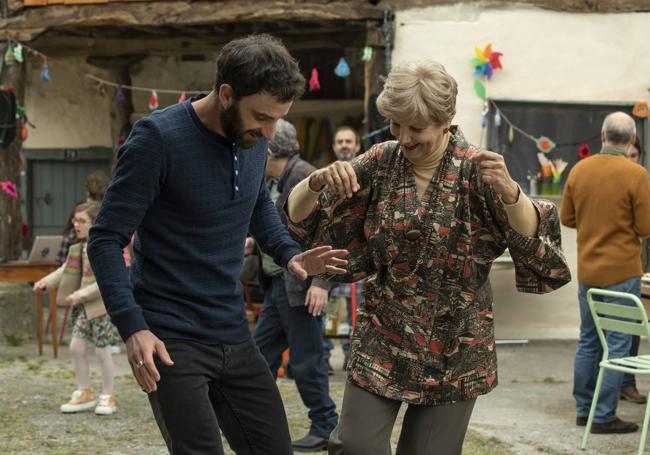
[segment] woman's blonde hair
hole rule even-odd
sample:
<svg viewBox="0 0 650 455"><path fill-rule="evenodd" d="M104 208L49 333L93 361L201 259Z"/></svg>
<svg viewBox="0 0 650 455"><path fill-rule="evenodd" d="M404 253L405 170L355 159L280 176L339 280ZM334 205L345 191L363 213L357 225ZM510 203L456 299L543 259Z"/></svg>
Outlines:
<svg viewBox="0 0 650 455"><path fill-rule="evenodd" d="M390 120L394 120L406 124L413 124L420 121L431 122L441 125L449 124L456 113L455 109L457 92L457 84L455 80L445 69L443 65L431 60L422 60L407 62L397 65L392 69L388 76L383 89L376 102L379 113Z"/></svg>

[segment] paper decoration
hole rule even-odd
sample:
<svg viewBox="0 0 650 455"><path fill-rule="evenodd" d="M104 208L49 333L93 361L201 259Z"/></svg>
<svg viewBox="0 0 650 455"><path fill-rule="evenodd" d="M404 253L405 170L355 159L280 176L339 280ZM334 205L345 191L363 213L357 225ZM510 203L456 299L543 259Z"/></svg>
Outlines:
<svg viewBox="0 0 650 455"><path fill-rule="evenodd" d="M313 68L311 73L311 77L309 81L309 91L313 91L318 90L320 89L320 85L318 77L318 70L315 68Z"/></svg>
<svg viewBox="0 0 650 455"><path fill-rule="evenodd" d="M479 79L475 79L474 84L474 88L475 92L481 99L485 101L487 98L486 90L485 86L481 80Z"/></svg>
<svg viewBox="0 0 650 455"><path fill-rule="evenodd" d="M365 48L364 46L362 57L361 56L362 61L367 62L369 62L372 58L373 52L372 47L368 46L366 46Z"/></svg>
<svg viewBox="0 0 650 455"><path fill-rule="evenodd" d="M17 198L17 189L15 184L9 181L1 181L0 183L0 187L4 192L4 193L13 198Z"/></svg>
<svg viewBox="0 0 650 455"><path fill-rule="evenodd" d="M497 109L494 115L494 125L497 129L498 128L501 126L501 118L500 111Z"/></svg>
<svg viewBox="0 0 650 455"><path fill-rule="evenodd" d="M556 159L552 161L552 169L551 167L552 175L552 180L554 183L558 183L561 181L561 177L563 172L566 168L568 164L567 162L561 159Z"/></svg>
<svg viewBox="0 0 650 455"><path fill-rule="evenodd" d="M24 61L23 56L23 46L20 44L16 44L16 45L13 49L14 58L16 62L21 63Z"/></svg>
<svg viewBox="0 0 650 455"><path fill-rule="evenodd" d="M123 90L123 86L121 84L116 87L115 98L115 103L119 105L123 104L126 100L126 98Z"/></svg>
<svg viewBox="0 0 650 455"><path fill-rule="evenodd" d="M348 64L344 57L341 57L339 60L334 72L337 76L344 78L349 76L350 74L350 69Z"/></svg>
<svg viewBox="0 0 650 455"><path fill-rule="evenodd" d="M503 54L499 52L494 52L490 43L482 50L475 46L475 56L470 61L475 68L474 77L484 77L488 80L492 78L494 70L502 69L502 65L500 61L500 58Z"/></svg>
<svg viewBox="0 0 650 455"><path fill-rule="evenodd" d="M536 145L538 149L539 150L544 153L548 153L555 149L556 145L554 141L553 141L549 138L545 136L541 136L535 139Z"/></svg>
<svg viewBox="0 0 650 455"><path fill-rule="evenodd" d="M5 65L9 66L13 64L14 63L15 55L14 57L13 47L9 44L4 54L4 61Z"/></svg>
<svg viewBox="0 0 650 455"><path fill-rule="evenodd" d="M180 96L177 102L178 104L185 102L187 98L186 93L187 92L183 91Z"/></svg>
<svg viewBox="0 0 650 455"><path fill-rule="evenodd" d="M636 103L635 104L632 111L632 115L638 118L647 118L649 114L649 110L648 103L644 101L640 101Z"/></svg>
<svg viewBox="0 0 650 455"><path fill-rule="evenodd" d="M578 155L580 159L583 159L591 156L592 152L588 144L584 143L582 144L581 144L578 150Z"/></svg>
<svg viewBox="0 0 650 455"><path fill-rule="evenodd" d="M150 110L154 110L158 108L159 106L158 96L156 90L152 90L151 94L149 99L148 106Z"/></svg>
<svg viewBox="0 0 650 455"><path fill-rule="evenodd" d="M49 82L50 80L49 69L47 64L47 60L45 57L43 60L43 65L41 69L41 79L45 82Z"/></svg>
<svg viewBox="0 0 650 455"><path fill-rule="evenodd" d="M489 104L486 102L484 102L484 107L482 113L482 117L481 124L482 128L485 128L487 125L487 120L489 112Z"/></svg>

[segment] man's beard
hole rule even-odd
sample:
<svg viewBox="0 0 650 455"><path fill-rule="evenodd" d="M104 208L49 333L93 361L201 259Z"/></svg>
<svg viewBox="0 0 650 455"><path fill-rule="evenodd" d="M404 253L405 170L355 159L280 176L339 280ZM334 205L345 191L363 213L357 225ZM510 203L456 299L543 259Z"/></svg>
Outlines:
<svg viewBox="0 0 650 455"><path fill-rule="evenodd" d="M354 151L351 149L346 149L339 150L337 154L337 159L341 161L348 161L352 160L353 157L354 159Z"/></svg>
<svg viewBox="0 0 650 455"><path fill-rule="evenodd" d="M248 131L243 131L243 124L239 107L238 102L234 102L231 106L220 111L220 121L226 138L245 149L253 147L257 142L261 136L259 132L254 130Z"/></svg>

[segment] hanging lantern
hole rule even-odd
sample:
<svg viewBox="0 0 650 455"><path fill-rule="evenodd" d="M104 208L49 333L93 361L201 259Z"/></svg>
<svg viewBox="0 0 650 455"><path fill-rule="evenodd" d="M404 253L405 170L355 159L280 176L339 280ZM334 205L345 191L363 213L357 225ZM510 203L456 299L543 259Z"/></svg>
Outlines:
<svg viewBox="0 0 650 455"><path fill-rule="evenodd" d="M362 61L367 62L369 62L372 58L373 52L372 47L368 46L366 46L365 48L364 46L362 57L361 56Z"/></svg>
<svg viewBox="0 0 650 455"><path fill-rule="evenodd" d="M158 96L156 91L152 90L151 94L149 99L148 106L150 110L154 110L158 108L159 106Z"/></svg>
<svg viewBox="0 0 650 455"><path fill-rule="evenodd" d="M23 47L21 44L17 44L13 49L14 58L16 62L21 63L24 61L23 56Z"/></svg>
<svg viewBox="0 0 650 455"><path fill-rule="evenodd" d="M119 105L122 105L126 100L126 98L123 90L123 86L121 84L116 87L115 98L115 103Z"/></svg>
<svg viewBox="0 0 650 455"><path fill-rule="evenodd" d="M21 129L21 140L22 142L26 141L26 140L28 136L28 131L26 126L24 124Z"/></svg>
<svg viewBox="0 0 650 455"><path fill-rule="evenodd" d="M13 49L11 45L8 45L8 46L4 54L4 61L5 65L9 66L13 64L15 59Z"/></svg>
<svg viewBox="0 0 650 455"><path fill-rule="evenodd" d="M43 65L41 69L41 79L45 82L49 82L50 80L49 70L46 59L43 60Z"/></svg>
<svg viewBox="0 0 650 455"><path fill-rule="evenodd" d="M494 115L494 125L497 129L498 128L501 126L501 118L500 111L497 109Z"/></svg>
<svg viewBox="0 0 650 455"><path fill-rule="evenodd" d="M508 132L508 142L512 144L514 140L514 130L512 126L510 126Z"/></svg>
<svg viewBox="0 0 650 455"><path fill-rule="evenodd" d="M318 71L316 68L312 68L311 76L309 82L309 91L313 91L318 90L320 89L320 85L318 75Z"/></svg>
<svg viewBox="0 0 650 455"><path fill-rule="evenodd" d="M334 72L337 76L344 78L349 76L350 74L350 69L348 64L344 57L341 57L339 60Z"/></svg>

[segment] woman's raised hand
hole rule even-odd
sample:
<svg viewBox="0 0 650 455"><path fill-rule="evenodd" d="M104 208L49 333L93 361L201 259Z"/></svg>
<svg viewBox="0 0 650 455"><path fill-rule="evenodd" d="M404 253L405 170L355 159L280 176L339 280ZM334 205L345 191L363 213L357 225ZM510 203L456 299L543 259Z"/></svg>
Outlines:
<svg viewBox="0 0 650 455"><path fill-rule="evenodd" d="M356 192L360 189L354 169L348 161L337 161L324 168L314 171L311 175L309 181L310 188L314 191L319 191L328 186L342 197L346 197L350 198Z"/></svg>

